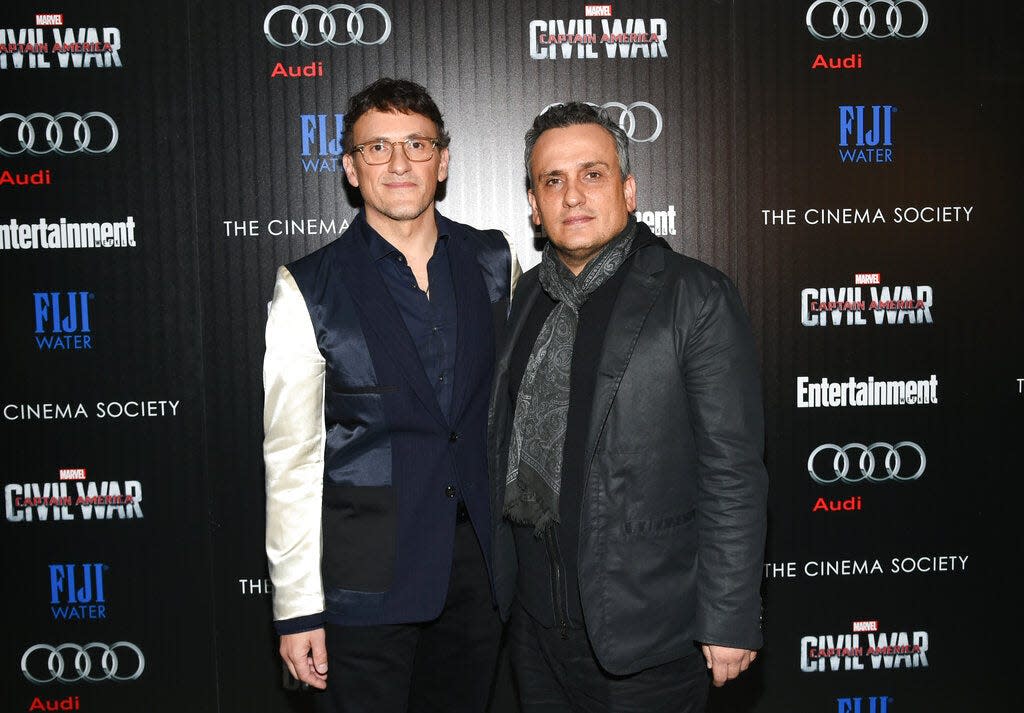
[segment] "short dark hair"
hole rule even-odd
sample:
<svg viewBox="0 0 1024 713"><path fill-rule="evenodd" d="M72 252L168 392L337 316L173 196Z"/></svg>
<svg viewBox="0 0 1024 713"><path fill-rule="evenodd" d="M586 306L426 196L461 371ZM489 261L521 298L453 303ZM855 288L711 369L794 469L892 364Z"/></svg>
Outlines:
<svg viewBox="0 0 1024 713"><path fill-rule="evenodd" d="M607 130L612 136L615 142L621 176L623 180L631 174L629 154L629 140L624 130L605 111L585 102L572 101L551 106L535 118L531 127L525 135L525 165L531 186L533 185L532 166L532 154L536 143L542 133L547 130L578 125L595 124Z"/></svg>
<svg viewBox="0 0 1024 713"><path fill-rule="evenodd" d="M441 113L424 86L410 80L385 77L375 81L351 97L343 119L343 143L346 153L353 149L353 129L357 120L371 110L409 114L419 114L433 121L437 128L437 141L440 148L448 147L450 136L445 129Z"/></svg>

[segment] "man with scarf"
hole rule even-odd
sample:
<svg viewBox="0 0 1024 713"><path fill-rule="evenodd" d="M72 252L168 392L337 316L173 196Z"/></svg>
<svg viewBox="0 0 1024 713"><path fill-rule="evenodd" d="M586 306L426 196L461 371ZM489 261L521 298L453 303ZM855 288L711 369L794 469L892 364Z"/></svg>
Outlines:
<svg viewBox="0 0 1024 713"><path fill-rule="evenodd" d="M548 237L540 264L519 280L498 363L489 419L495 591L503 618L510 618L510 654L523 711L703 712L711 683L719 687L748 668L762 644L760 590L766 528L767 474L763 464L763 413L758 358L747 315L733 282L715 268L677 253L635 218L637 185L629 167L628 138L616 122L590 105L576 102L554 106L536 118L525 139L531 216Z"/></svg>

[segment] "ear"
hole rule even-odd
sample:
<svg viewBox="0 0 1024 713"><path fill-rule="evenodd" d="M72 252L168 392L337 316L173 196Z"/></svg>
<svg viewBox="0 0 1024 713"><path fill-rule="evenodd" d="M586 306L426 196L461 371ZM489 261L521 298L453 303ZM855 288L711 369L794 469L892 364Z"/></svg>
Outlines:
<svg viewBox="0 0 1024 713"><path fill-rule="evenodd" d="M528 198L531 208L531 216L533 224L537 226L541 226L541 217L534 191L531 187L528 191Z"/></svg>
<svg viewBox="0 0 1024 713"><path fill-rule="evenodd" d="M355 188L359 188L359 180L354 163L353 154L346 153L342 156L342 160L345 173L349 183Z"/></svg>
<svg viewBox="0 0 1024 713"><path fill-rule="evenodd" d="M438 181L441 182L445 181L448 175L448 170L450 158L449 149L446 147L440 150L440 159L438 167Z"/></svg>
<svg viewBox="0 0 1024 713"><path fill-rule="evenodd" d="M629 212L632 213L636 211L637 204L636 199L636 184L634 176L631 174L628 175L623 183L623 189L626 205Z"/></svg>

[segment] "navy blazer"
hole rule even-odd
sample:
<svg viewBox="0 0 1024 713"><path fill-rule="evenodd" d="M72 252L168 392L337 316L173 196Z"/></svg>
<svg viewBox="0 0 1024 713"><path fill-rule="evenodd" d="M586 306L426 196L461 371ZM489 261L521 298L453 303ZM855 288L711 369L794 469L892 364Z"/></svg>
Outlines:
<svg viewBox="0 0 1024 713"><path fill-rule="evenodd" d="M448 235L449 260L455 291L458 325L451 416L443 415L399 311L370 257L362 231L369 229L361 213L337 240L287 266L303 298L325 366L323 393L324 426L321 521L322 540L321 569L324 610L276 620L282 634L316 627L326 620L342 625L369 625L427 621L439 615L447 595L454 539L456 492L462 496L491 570L486 441L487 408L496 347L508 311L512 262L509 245L500 231L480 231L437 215L438 231ZM282 585L275 581L275 597Z"/></svg>

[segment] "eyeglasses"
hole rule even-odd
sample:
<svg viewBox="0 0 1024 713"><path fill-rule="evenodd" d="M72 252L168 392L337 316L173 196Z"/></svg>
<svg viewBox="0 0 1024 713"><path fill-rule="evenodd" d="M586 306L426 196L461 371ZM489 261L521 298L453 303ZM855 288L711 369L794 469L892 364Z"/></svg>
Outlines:
<svg viewBox="0 0 1024 713"><path fill-rule="evenodd" d="M405 155L410 161L423 162L433 158L434 149L440 145L436 138L416 137L403 140L394 141L380 140L355 146L352 151L361 153L365 162L370 165L376 165L388 163L392 158L394 146L398 144L402 144Z"/></svg>

